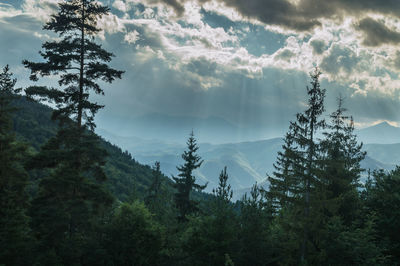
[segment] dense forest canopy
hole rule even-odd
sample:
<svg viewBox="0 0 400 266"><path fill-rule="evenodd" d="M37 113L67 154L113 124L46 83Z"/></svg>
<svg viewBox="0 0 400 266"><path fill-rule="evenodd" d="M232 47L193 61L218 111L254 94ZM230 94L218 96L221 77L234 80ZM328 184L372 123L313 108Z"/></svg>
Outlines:
<svg viewBox="0 0 400 266"><path fill-rule="evenodd" d="M99 21L110 12L109 8L94 0L66 0L58 3L58 10L43 27L59 36L42 44L41 61L23 60L23 64L30 72L31 85L22 89L17 87L12 68L5 64L0 77L0 265L400 265L400 166L392 171L362 169L361 162L367 156L355 133L354 119L349 113L345 99L338 94L336 110L325 116L326 90L320 85L321 71L317 66L310 74L310 84L305 86L304 94L307 100L302 109L289 124L282 148L276 155L275 171L267 176L268 185L253 184L251 191L234 203L228 168L220 169L217 185L210 194L202 192L208 184L200 185L194 171L202 167L203 161L194 130L189 134L185 149L181 152L181 164L176 166L179 174L170 178L162 174L160 162L155 162L153 167L139 164L129 153L103 139L94 133L96 112L105 107L92 99L93 95L104 95L103 85L123 78L124 71L115 69L109 65L113 55L99 44ZM48 78L57 79L58 86L46 86ZM368 177L366 183L359 180L365 172ZM175 9L183 8L176 4Z"/></svg>

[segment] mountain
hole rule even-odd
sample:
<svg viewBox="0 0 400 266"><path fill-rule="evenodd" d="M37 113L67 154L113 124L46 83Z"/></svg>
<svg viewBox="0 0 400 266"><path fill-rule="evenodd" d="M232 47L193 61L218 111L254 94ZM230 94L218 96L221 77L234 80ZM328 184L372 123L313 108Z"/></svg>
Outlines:
<svg viewBox="0 0 400 266"><path fill-rule="evenodd" d="M204 118L191 116L176 116L154 113L131 118L127 121L120 121L116 120L112 123L106 124L107 128L118 129L118 134L124 136L135 136L144 139L161 139L171 142L181 142L193 130L203 141L217 143L224 141L237 141L238 137L237 132L241 131L238 127L221 118L212 116Z"/></svg>
<svg viewBox="0 0 400 266"><path fill-rule="evenodd" d="M209 192L218 185L218 177L221 170L226 166L228 167L229 181L235 192L234 198L239 199L245 192L249 192L251 187L255 182L268 186L266 179L266 174L272 174L274 170L273 165L275 163L277 154L283 144L283 140L279 138L248 142L221 144L199 143L199 154L204 160L203 165L195 173L200 183L204 184L208 182L207 191ZM134 137L119 137L113 134L108 133L107 137L111 142L125 147L134 157L138 161L145 164L152 164L156 161L160 161L162 171L168 176L177 174L176 166L183 162L180 156L185 149L185 143L178 144L171 142L166 142L158 140L145 140ZM374 145L366 144L363 148L368 151L367 157L362 161L361 166L365 169L382 169L389 170L394 169L396 163L400 161L400 151L395 144L387 145ZM389 155L383 156L391 153L395 155L393 160L388 160ZM399 160L396 159L398 155Z"/></svg>
<svg viewBox="0 0 400 266"><path fill-rule="evenodd" d="M127 119L117 118L104 120L101 131L105 129L109 133L127 137L133 136L145 140L157 140L161 139L166 142L179 143L183 143L186 139L189 133L193 130L198 139L202 141L215 144L228 143L234 143L252 140L265 139L283 135L281 131L272 127L267 129L258 126L254 128L239 126L219 117L214 116L204 117L200 117L185 115L169 115L157 113L152 113Z"/></svg>
<svg viewBox="0 0 400 266"><path fill-rule="evenodd" d="M381 123L373 126L358 130L356 130L356 133L358 137L358 139L364 143L370 143L389 144L400 143L400 128L398 127L393 126L386 122Z"/></svg>
<svg viewBox="0 0 400 266"><path fill-rule="evenodd" d="M208 182L207 191L209 192L218 185L218 178L220 172L226 165L228 169L229 179L233 189L241 189L250 187L256 182L262 182L266 177L266 173L272 173L277 153L281 148L282 141L279 137L274 139L248 142L221 144L199 143L199 154L204 161L201 167L195 173L200 183L204 184ZM110 142L124 147L131 153L136 160L144 164L152 164L156 161L161 161L161 171L168 176L175 175L178 173L176 167L182 163L181 154L185 150L186 146L184 142L179 144L157 140L143 140L136 137L120 137L102 130L97 131L104 137L108 138Z"/></svg>
<svg viewBox="0 0 400 266"><path fill-rule="evenodd" d="M394 144L365 144L364 146L364 150L367 151L368 155L373 158L381 162L385 162L386 164L390 164L394 165L396 164L400 165L400 143L396 143Z"/></svg>

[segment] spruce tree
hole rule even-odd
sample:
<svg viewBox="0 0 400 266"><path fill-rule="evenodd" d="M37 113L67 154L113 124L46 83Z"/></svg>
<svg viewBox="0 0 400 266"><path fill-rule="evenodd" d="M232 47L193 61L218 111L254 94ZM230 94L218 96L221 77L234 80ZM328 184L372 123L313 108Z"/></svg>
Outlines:
<svg viewBox="0 0 400 266"><path fill-rule="evenodd" d="M106 178L103 168L107 154L98 144L98 137L92 132L95 128L94 117L96 112L104 106L90 101L90 93L104 94L103 90L96 81L100 80L110 83L121 76L123 72L110 68L107 64L113 55L105 50L95 42L96 35L100 30L97 26L98 19L109 12L108 8L93 0L69 0L59 3L59 13L52 15L50 20L45 24L44 29L54 32L60 36L58 40L43 43L40 55L46 60L42 62L31 62L24 59L23 64L31 70L31 81L38 81L39 76L44 77L52 75L58 77L59 88L50 88L42 86L33 86L26 89L27 96L39 100L44 100L53 104L56 108L51 117L59 121L59 129L55 137L50 139L28 165L33 168L42 168L49 169L48 174L41 179L39 186L39 191L34 200L32 208L33 224L36 230L43 249L54 255L54 261L47 263L56 263L59 259L66 264L72 264L82 261L86 241L89 237L95 219L106 206L110 206L113 199L102 183ZM49 256L44 255L47 261Z"/></svg>
<svg viewBox="0 0 400 266"><path fill-rule="evenodd" d="M271 188L270 199L280 200L278 206L286 205L287 202L292 202L290 210L296 222L292 229L296 232L300 241L300 259L301 263L306 263L307 259L309 243L312 243L315 248L315 243L312 238L313 233L312 231L318 227L318 218L311 212L315 210L314 205L318 200L314 197L316 188L319 184L318 174L320 166L320 147L315 136L318 131L325 127L325 122L321 117L324 111L324 106L325 90L320 88L319 78L322 73L316 68L314 72L310 73L311 81L311 86L307 86L307 91L308 97L307 108L304 112L296 114L296 121L290 123L290 130L286 138L283 153L279 154L275 177L269 177L272 186Z"/></svg>
<svg viewBox="0 0 400 266"><path fill-rule="evenodd" d="M26 146L16 140L13 130L12 119L12 113L16 110L12 105L12 101L17 98L20 90L15 88L16 80L12 78L12 75L7 64L0 75L0 264L9 265L26 265L29 263L30 239L30 230L28 224L29 220L26 214L26 210L28 206L28 196L26 192L26 188L28 181L28 176L23 166L26 155Z"/></svg>
<svg viewBox="0 0 400 266"><path fill-rule="evenodd" d="M164 196L165 192L162 188L162 173L160 169L160 162L156 161L154 166L153 169L153 179L147 191L147 194L145 198L145 202L148 209L159 218L160 218L164 215L166 211L165 208L167 205L167 203L162 201L166 201L165 197Z"/></svg>
<svg viewBox="0 0 400 266"><path fill-rule="evenodd" d="M184 160L184 164L177 167L177 169L179 172L178 177L173 177L174 182L175 180L174 186L176 190L174 197L175 204L179 212L178 219L180 221L187 221L186 215L190 214L194 212L198 211L198 202L192 199L191 194L193 190L201 191L205 189L208 184L200 185L196 183L196 178L193 174L194 170L200 167L203 162L200 156L196 154L199 148L194 137L194 133L192 131L187 142L187 149L182 155L182 159Z"/></svg>
<svg viewBox="0 0 400 266"><path fill-rule="evenodd" d="M274 212L277 214L283 208L293 205L296 198L292 196L299 194L299 184L300 180L296 178L297 176L296 169L296 156L298 156L297 152L294 148L294 133L291 126L288 132L286 133L282 147L283 151L279 151L277 159L274 165L275 170L272 176L268 176L268 180L270 184L269 189L266 193L267 197L271 204Z"/></svg>
<svg viewBox="0 0 400 266"><path fill-rule="evenodd" d="M329 131L324 133L325 137L321 144L321 149L324 154L322 162L321 183L321 194L326 200L326 207L331 216L336 215L341 217L346 225L350 225L354 222L356 214L356 210L359 210L359 197L357 189L361 186L359 182L360 177L363 170L360 165L361 161L365 158L366 153L362 151L362 143L358 144L356 136L354 133L354 125L353 118L345 114L346 110L343 106L343 98L339 97L337 110L330 114L331 122L328 126Z"/></svg>
<svg viewBox="0 0 400 266"><path fill-rule="evenodd" d="M214 194L216 198L218 203L224 204L229 203L232 198L233 194L233 192L230 184L228 184L228 180L227 167L225 166L223 170L221 172L219 178L219 183L217 188L213 190L213 194Z"/></svg>

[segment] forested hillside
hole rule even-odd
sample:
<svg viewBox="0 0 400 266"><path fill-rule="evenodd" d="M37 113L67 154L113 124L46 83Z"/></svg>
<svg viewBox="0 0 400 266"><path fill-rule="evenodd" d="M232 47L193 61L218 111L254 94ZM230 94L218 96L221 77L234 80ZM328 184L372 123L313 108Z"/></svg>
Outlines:
<svg viewBox="0 0 400 266"><path fill-rule="evenodd" d="M109 177L106 182L107 186L116 198L122 201L126 201L130 197L134 195L143 199L147 188L150 186L153 174L151 166L143 165L135 161L129 153L101 138L100 145L108 152L107 162L105 166L106 175ZM44 105L27 99L24 97L13 102L13 106L15 106L17 110L13 117L14 128L18 138L32 146L32 152L37 152L51 137L55 136L57 129L57 122L50 119L53 111L50 107ZM172 183L169 178L162 176L164 184L172 189Z"/></svg>

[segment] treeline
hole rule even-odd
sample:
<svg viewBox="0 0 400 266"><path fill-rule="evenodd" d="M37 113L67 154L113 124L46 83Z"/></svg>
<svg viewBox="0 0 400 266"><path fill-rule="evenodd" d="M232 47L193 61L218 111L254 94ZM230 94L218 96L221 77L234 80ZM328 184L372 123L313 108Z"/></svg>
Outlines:
<svg viewBox="0 0 400 266"><path fill-rule="evenodd" d="M44 42L41 53L44 62L22 61L31 72L31 80L36 83L41 77L52 76L58 79L59 88L35 85L25 89L25 94L30 100L47 102L55 107L52 118L57 124L57 131L38 151L16 138L11 117L17 111L13 103L20 97L21 89L14 88L16 83L7 65L0 74L0 264L9 265L398 265L400 260L400 167L389 173L378 171L368 174L368 180L362 185L360 161L366 156L355 136L352 117L347 116L340 97L337 110L330 115L329 121L323 120L325 91L320 88L318 68L311 75L311 85L307 87L308 99L305 111L297 115L285 137L284 149L278 155L274 173L268 177L270 184L269 189L254 185L250 194L235 203L231 202L233 192L229 184L228 169L221 169L218 186L209 197L200 192L207 186L197 184L193 171L202 166L202 159L197 155L198 147L193 132L189 137L186 150L182 154L183 164L178 166L179 174L167 183L160 170L160 164L156 163L147 186L118 198L119 189L110 191L110 186L105 185L107 179L119 180L105 166L108 153L93 132L95 127L94 116L103 106L91 101L91 93L104 94L97 81L112 82L124 73L107 65L113 56L93 40L99 30L96 20L110 10L93 0L61 1L59 10L43 28L59 35L55 41ZM114 167L128 167L115 161ZM131 156L126 153L121 156L127 161Z"/></svg>

